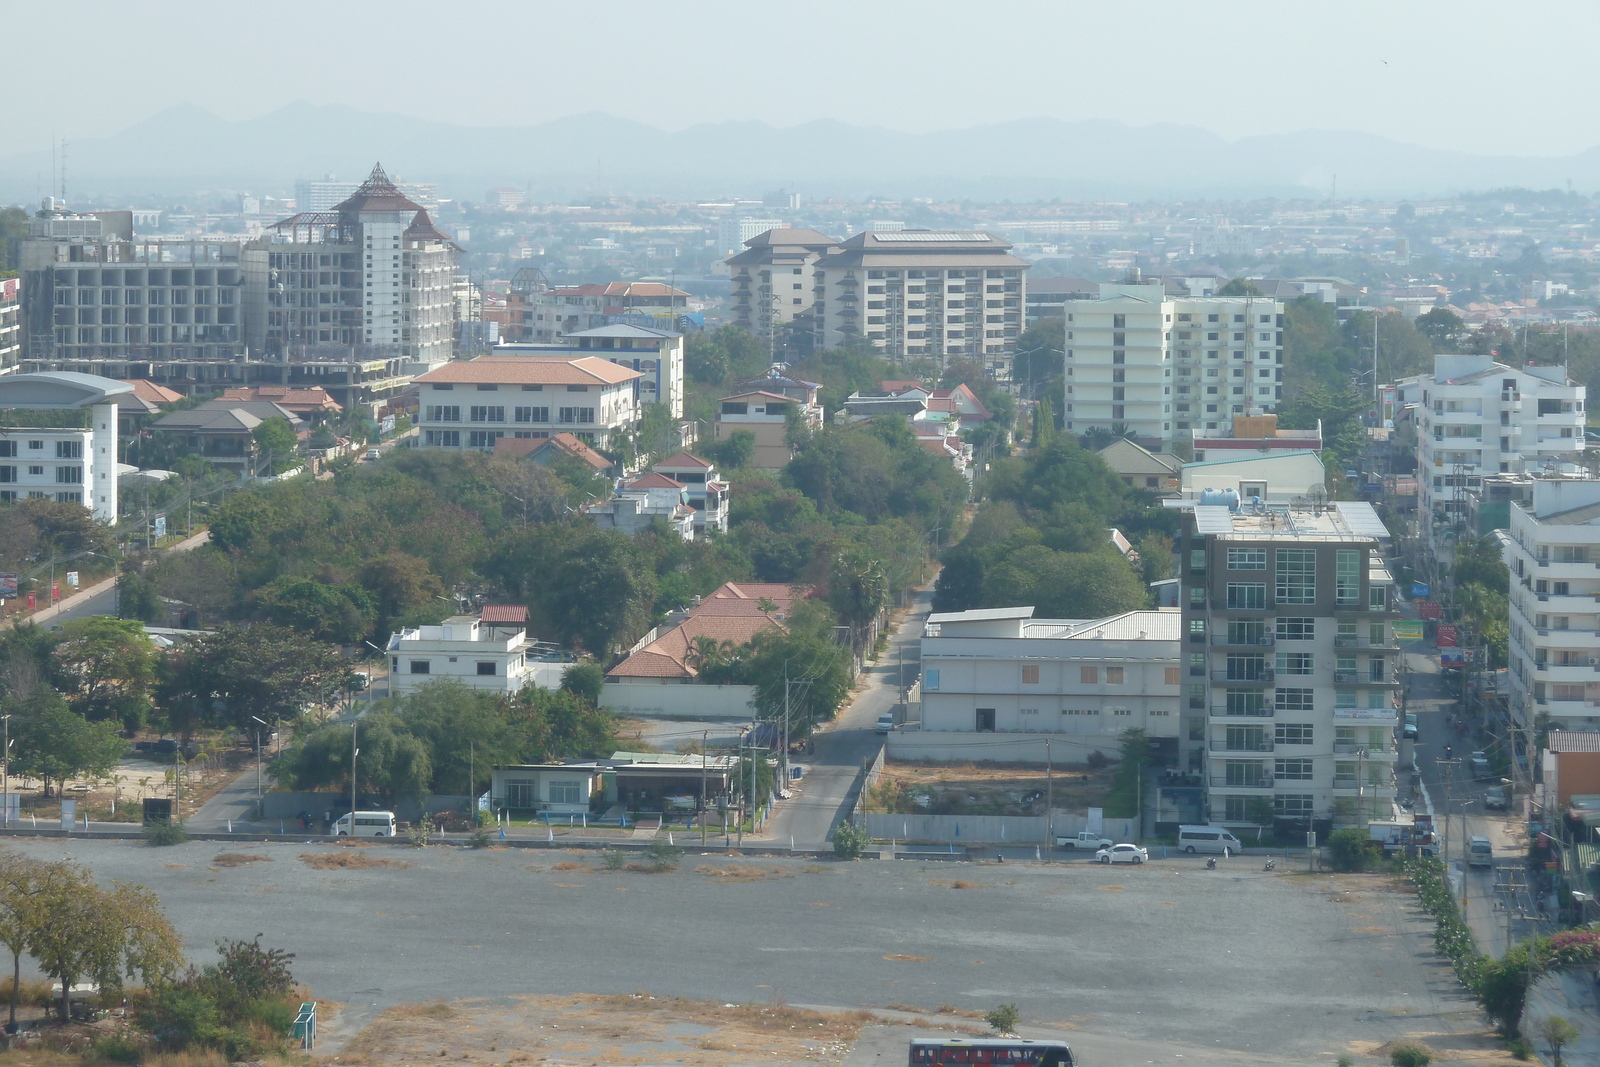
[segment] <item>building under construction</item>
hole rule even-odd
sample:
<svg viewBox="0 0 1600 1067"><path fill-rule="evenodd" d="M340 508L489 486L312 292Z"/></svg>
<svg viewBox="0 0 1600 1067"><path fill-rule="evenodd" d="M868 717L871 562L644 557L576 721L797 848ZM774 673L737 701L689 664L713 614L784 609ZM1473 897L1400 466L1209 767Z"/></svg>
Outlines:
<svg viewBox="0 0 1600 1067"><path fill-rule="evenodd" d="M34 221L22 248L25 369L83 371L118 378L146 378L185 392L209 393L228 386L263 384L321 386L344 406L375 408L405 390L412 376L451 357L455 330L452 283L458 249L420 206L399 192L379 165L351 197L329 212L304 212L279 222L260 239L136 239L129 212L74 214L50 200Z"/></svg>

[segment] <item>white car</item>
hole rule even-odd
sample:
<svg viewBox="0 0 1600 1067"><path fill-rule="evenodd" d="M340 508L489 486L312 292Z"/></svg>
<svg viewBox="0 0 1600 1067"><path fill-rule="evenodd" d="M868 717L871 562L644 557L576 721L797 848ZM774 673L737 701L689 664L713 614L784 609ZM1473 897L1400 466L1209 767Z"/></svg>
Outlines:
<svg viewBox="0 0 1600 1067"><path fill-rule="evenodd" d="M1095 853L1095 857L1100 863L1107 864L1118 862L1125 862L1135 864L1143 864L1148 858L1147 849L1131 843L1120 843L1107 848L1102 848Z"/></svg>

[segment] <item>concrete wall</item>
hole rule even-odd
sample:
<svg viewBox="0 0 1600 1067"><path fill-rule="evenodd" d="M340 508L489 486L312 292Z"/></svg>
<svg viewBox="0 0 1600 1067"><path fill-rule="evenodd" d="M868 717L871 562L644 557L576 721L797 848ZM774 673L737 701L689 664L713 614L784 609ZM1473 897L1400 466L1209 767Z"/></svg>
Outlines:
<svg viewBox="0 0 1600 1067"><path fill-rule="evenodd" d="M1120 755L1120 737L1114 734L1046 734L986 732L982 733L931 732L914 730L897 730L889 734L886 747L889 758L910 760L1027 762L1043 764L1047 761L1046 740L1050 742L1049 759L1059 765L1085 763L1092 751L1099 751L1114 759Z"/></svg>
<svg viewBox="0 0 1600 1067"><path fill-rule="evenodd" d="M621 716L692 720L726 720L749 721L754 714L749 702L754 697L755 687L746 685L656 684L608 681L603 686L600 705Z"/></svg>
<svg viewBox="0 0 1600 1067"><path fill-rule="evenodd" d="M856 817L857 823L863 825L873 839L923 842L1044 844L1049 823L1044 817L1030 817L904 814L867 814ZM1087 814L1057 812L1053 818L1056 836L1072 836L1087 826ZM1133 819L1104 819L1100 833L1119 842L1134 840Z"/></svg>
<svg viewBox="0 0 1600 1067"><path fill-rule="evenodd" d="M321 820L325 812L332 812L336 818L349 810L349 794L316 792L270 792L263 795L263 819L292 819L303 810L317 820ZM427 797L420 803L412 799L402 799L395 804L394 810L398 819L415 821L424 811L431 813L446 811L466 812L470 809L471 797L439 795ZM363 805L369 804L369 798L360 798ZM362 810L382 810L363 806Z"/></svg>

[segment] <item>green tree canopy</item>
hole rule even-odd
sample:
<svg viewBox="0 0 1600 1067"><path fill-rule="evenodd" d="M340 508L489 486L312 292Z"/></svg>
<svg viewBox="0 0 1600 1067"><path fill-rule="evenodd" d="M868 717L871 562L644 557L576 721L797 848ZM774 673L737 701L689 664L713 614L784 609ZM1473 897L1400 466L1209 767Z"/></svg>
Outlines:
<svg viewBox="0 0 1600 1067"><path fill-rule="evenodd" d="M110 721L90 722L67 706L60 696L41 685L33 694L21 701L7 700L6 711L14 716L10 726L13 748L11 773L40 777L48 795L52 780L58 784L77 777L99 778L107 776L127 750L127 743L119 736L117 723Z"/></svg>
<svg viewBox="0 0 1600 1067"><path fill-rule="evenodd" d="M91 616L64 624L55 653L63 677L72 681L67 693L74 710L91 720L115 719L131 730L142 726L149 712L158 655L155 645L137 621L101 616Z"/></svg>

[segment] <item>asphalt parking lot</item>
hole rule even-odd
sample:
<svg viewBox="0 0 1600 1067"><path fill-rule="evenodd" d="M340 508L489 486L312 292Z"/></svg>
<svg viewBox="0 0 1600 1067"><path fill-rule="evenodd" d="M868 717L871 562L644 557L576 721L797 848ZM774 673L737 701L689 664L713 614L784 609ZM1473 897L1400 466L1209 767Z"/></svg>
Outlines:
<svg viewBox="0 0 1600 1067"><path fill-rule="evenodd" d="M19 839L9 844L32 856L76 858L103 879L143 882L158 892L196 959L204 961L217 939L265 934L265 942L297 953L295 971L318 995L348 1005L357 1024L389 1005L440 998L637 991L725 1001L782 1000L792 1004L986 1008L1015 1001L1025 1022L1128 1034L1185 1045L1312 1058L1341 1050L1348 1042L1480 1029L1476 1014L1431 950L1431 931L1408 896L1375 879L1262 871L1259 859L1230 860L1207 872L1203 859L1184 857L1132 866L940 863L916 861L838 863L683 855L680 869L666 874L603 870L594 853L379 846L350 850L298 842L225 847L202 841L159 850L134 843ZM409 865L348 870L313 870L299 856L350 852ZM234 868L211 864L221 851L256 853L270 859Z"/></svg>

